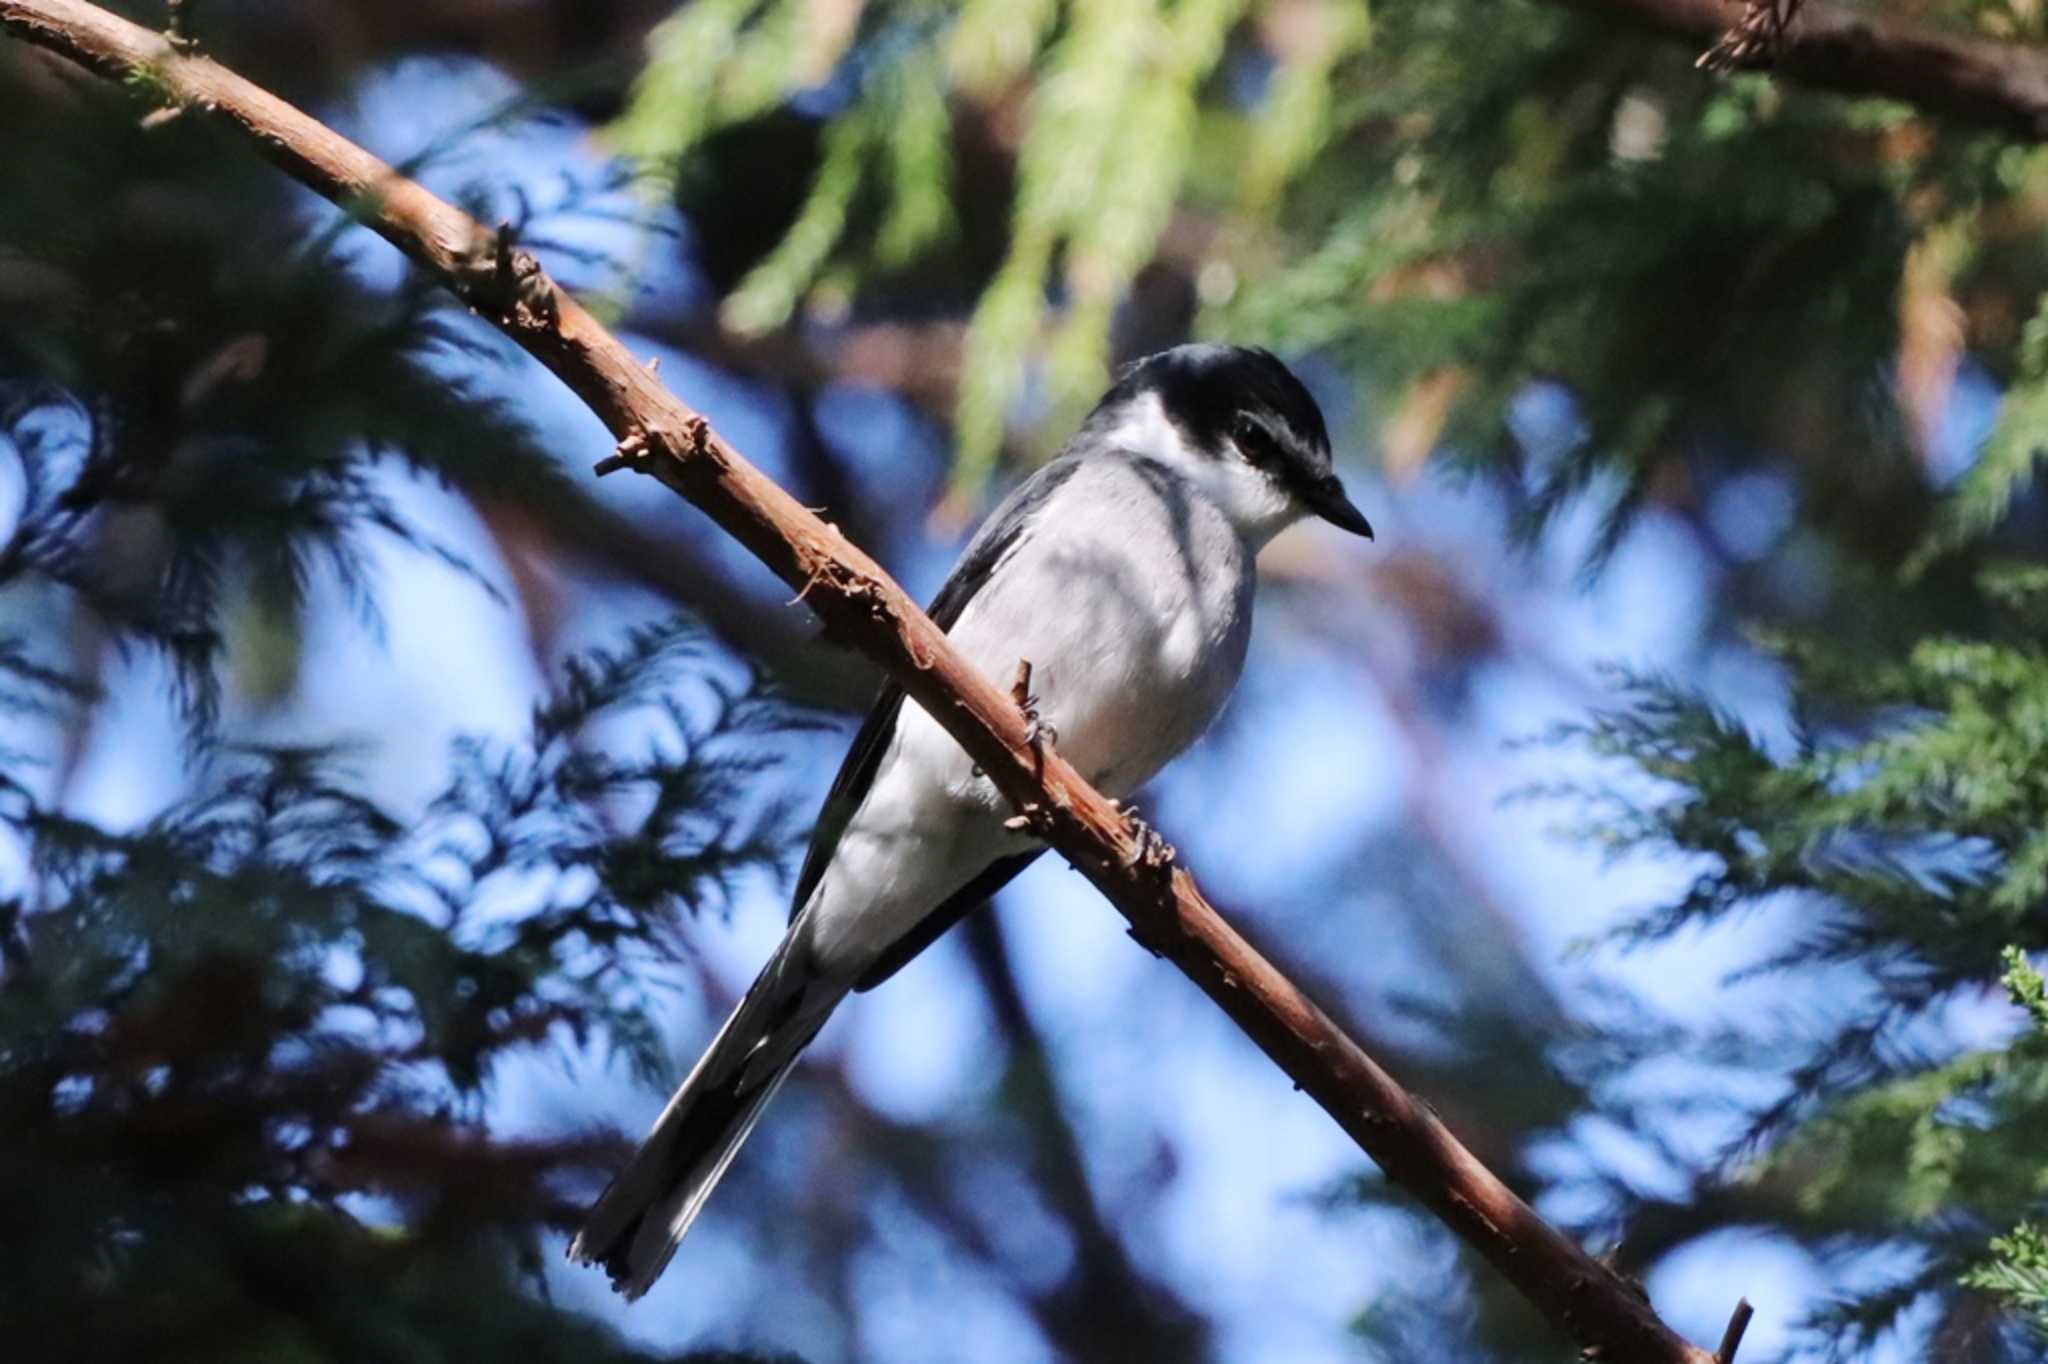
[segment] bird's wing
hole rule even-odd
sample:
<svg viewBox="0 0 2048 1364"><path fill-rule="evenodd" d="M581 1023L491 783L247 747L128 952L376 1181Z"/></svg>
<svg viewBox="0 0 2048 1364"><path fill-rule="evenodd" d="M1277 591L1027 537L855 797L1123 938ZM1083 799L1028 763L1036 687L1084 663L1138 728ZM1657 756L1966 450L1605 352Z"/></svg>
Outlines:
<svg viewBox="0 0 2048 1364"><path fill-rule="evenodd" d="M830 863L845 830L868 793L892 741L905 696L894 682L884 685L863 722L824 803L792 897L792 918L803 909ZM971 541L926 611L941 630L950 631L976 593L991 579L998 565L1016 545L1053 492L1075 472L1079 463L1069 456L1050 461L1003 500ZM954 907L957 895L938 908L952 913L926 938L922 927L910 936L920 941L889 969L894 970L979 900ZM1023 868L1022 863L979 893L983 900ZM967 887L967 891L982 884L986 872Z"/></svg>
<svg viewBox="0 0 2048 1364"><path fill-rule="evenodd" d="M902 937L891 943L853 984L856 992L866 992L883 983L973 910L992 899L995 894L1045 852L1044 848L1035 848L996 859L966 885L938 905Z"/></svg>

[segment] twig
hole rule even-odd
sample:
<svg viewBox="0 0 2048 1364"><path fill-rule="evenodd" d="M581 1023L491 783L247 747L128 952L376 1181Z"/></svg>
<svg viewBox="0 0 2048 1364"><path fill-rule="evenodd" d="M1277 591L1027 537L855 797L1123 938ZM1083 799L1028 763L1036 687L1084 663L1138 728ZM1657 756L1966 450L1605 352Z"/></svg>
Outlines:
<svg viewBox="0 0 2048 1364"><path fill-rule="evenodd" d="M1802 6L1802 0L1743 0L1745 11L1741 20L1722 34L1718 41L1698 58L1696 65L1705 69L1721 71L1770 69L1775 64L1786 43L1791 26Z"/></svg>
<svg viewBox="0 0 2048 1364"><path fill-rule="evenodd" d="M1735 1357L1751 1319L1754 1310L1746 1298L1740 1298L1727 1325L1721 1343L1714 1356L1715 1364L1734 1364Z"/></svg>
<svg viewBox="0 0 2048 1364"><path fill-rule="evenodd" d="M1743 0L1750 7L1736 27L1737 35L1759 16L1772 71L1780 78L1815 88L1860 96L1881 96L1913 105L1926 112L1987 126L2028 141L2048 140L2048 51L2014 43L1931 32L1907 24L1880 20L1831 0ZM1660 29L1688 43L1718 47L1730 34L1728 0L1550 0L1559 5L1586 13L1606 25L1629 22ZM1785 16L1782 27L1760 9Z"/></svg>
<svg viewBox="0 0 2048 1364"><path fill-rule="evenodd" d="M880 567L755 469L544 273L513 257L511 290L499 277L500 241L493 233L308 116L208 59L180 53L165 39L80 0L0 0L0 28L165 102L204 112L245 133L266 156L317 193L353 207L365 223L445 283L565 382L622 441L638 432L648 452L632 462L701 508L806 598L831 635L871 657L956 739L1018 809L1038 811L1046 840L1097 885L1142 937L1192 979L1387 1172L1501 1271L1554 1326L1602 1358L1634 1364L1710 1364L1711 1356L1674 1333L1628 1285L1534 1213L1291 983L1222 920L1183 869L1166 876L1130 863L1144 851L1116 808L1054 751L1037 752L1014 700L974 671Z"/></svg>
<svg viewBox="0 0 2048 1364"><path fill-rule="evenodd" d="M1020 1094L1033 1154L1028 1165L1050 1212L1064 1221L1075 1245L1069 1269L1052 1292L1064 1323L1063 1353L1068 1358L1166 1360L1203 1358L1210 1352L1200 1347L1209 1326L1193 1309L1139 1267L1094 1194L1074 1128L1069 1124L1053 1059L1025 1004L998 918L985 914L968 917L959 929L993 1017L1007 1044L1006 1092Z"/></svg>

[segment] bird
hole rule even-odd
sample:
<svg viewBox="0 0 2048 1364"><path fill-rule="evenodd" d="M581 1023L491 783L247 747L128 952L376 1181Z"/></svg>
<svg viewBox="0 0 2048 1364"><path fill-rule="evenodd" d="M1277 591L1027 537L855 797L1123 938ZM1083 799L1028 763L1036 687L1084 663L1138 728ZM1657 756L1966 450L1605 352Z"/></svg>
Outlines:
<svg viewBox="0 0 2048 1364"><path fill-rule="evenodd" d="M1313 516L1369 539L1373 530L1335 475L1329 434L1314 396L1284 363L1264 349L1208 343L1179 345L1128 365L1060 452L1001 500L967 545L927 611L967 660L991 678L1031 670L1033 730L1110 799L1128 798L1208 728L1239 679L1249 643L1257 551L1282 529ZM655 1282L802 1052L845 997L880 985L1045 851L956 742L892 683L874 701L827 796L794 887L790 924L779 946L570 1243L571 1260L604 1266L616 1290L637 1299Z"/></svg>

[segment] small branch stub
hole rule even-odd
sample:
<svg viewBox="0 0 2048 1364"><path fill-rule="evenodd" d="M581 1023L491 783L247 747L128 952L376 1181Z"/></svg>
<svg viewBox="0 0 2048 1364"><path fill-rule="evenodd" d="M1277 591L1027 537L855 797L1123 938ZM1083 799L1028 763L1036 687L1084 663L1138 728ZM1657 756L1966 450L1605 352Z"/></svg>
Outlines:
<svg viewBox="0 0 2048 1364"><path fill-rule="evenodd" d="M1036 761L1038 775L1043 778L1047 749L1058 740L1057 729L1042 719L1039 708L1039 698L1031 693L1033 667L1029 659L1020 659L1011 691L1012 699L1026 725L1026 742L1030 747Z"/></svg>
<svg viewBox="0 0 2048 1364"><path fill-rule="evenodd" d="M1715 1364L1734 1364L1735 1357L1754 1312L1753 1308L1746 1298L1741 1298L1736 1305L1714 1357Z"/></svg>
<svg viewBox="0 0 2048 1364"><path fill-rule="evenodd" d="M637 430L630 433L619 442L613 454L595 463L592 470L595 476L602 477L621 470L640 468L651 451L645 432Z"/></svg>

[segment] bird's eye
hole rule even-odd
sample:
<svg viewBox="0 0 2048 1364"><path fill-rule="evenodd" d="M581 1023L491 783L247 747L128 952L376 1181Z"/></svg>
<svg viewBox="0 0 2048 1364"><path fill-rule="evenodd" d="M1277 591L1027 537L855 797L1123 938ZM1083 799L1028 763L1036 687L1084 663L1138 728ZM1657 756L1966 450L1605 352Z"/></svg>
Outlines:
<svg viewBox="0 0 2048 1364"><path fill-rule="evenodd" d="M1281 453L1278 443L1269 429L1249 414L1240 414L1235 424L1234 439L1239 450L1247 461L1255 466L1267 467L1281 463Z"/></svg>

